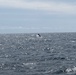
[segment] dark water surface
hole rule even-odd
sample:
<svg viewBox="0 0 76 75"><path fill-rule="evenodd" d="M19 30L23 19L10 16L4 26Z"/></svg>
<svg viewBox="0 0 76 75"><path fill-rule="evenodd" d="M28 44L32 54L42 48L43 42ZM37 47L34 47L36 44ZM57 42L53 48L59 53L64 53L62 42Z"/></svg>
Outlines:
<svg viewBox="0 0 76 75"><path fill-rule="evenodd" d="M34 34L0 34L0 75L76 75L76 33L51 33L47 34L41 34L40 38L38 35Z"/></svg>

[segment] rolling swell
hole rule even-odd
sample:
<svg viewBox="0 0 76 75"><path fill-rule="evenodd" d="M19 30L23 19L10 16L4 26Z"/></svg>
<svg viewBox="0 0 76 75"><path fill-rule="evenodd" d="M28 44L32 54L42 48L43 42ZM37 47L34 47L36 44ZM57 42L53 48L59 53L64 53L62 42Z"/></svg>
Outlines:
<svg viewBox="0 0 76 75"><path fill-rule="evenodd" d="M60 75L58 74L63 75L75 75L76 73L76 49L75 51L76 47L76 42L75 37L76 39L76 34L74 33L66 33L68 34L64 33L61 34L57 33L53 33L49 34L41 34L42 37L41 38L37 37L36 38L36 34L4 34L0 35L0 75Z"/></svg>

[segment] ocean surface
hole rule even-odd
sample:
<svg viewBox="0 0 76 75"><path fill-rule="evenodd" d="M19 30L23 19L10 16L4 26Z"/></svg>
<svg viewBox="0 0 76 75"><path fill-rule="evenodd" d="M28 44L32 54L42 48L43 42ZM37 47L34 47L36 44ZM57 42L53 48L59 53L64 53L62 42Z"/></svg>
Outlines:
<svg viewBox="0 0 76 75"><path fill-rule="evenodd" d="M36 34L0 34L0 75L76 75L76 33L41 33L40 36Z"/></svg>

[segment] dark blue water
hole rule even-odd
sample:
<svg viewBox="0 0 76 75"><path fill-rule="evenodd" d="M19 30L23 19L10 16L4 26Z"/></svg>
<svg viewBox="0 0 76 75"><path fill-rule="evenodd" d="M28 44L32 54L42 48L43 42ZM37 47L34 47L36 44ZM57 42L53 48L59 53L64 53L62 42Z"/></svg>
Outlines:
<svg viewBox="0 0 76 75"><path fill-rule="evenodd" d="M40 38L37 34L0 34L0 75L76 75L76 33L48 33L46 34L41 34Z"/></svg>

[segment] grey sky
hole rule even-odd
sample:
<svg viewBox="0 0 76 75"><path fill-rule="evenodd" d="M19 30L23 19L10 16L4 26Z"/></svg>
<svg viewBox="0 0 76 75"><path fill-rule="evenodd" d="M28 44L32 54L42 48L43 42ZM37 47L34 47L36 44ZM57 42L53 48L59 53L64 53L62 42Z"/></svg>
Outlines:
<svg viewBox="0 0 76 75"><path fill-rule="evenodd" d="M31 33L38 32L76 32L76 28L75 30L76 26L76 0L28 0L30 1L24 0L0 0L0 33L29 33L33 32Z"/></svg>

